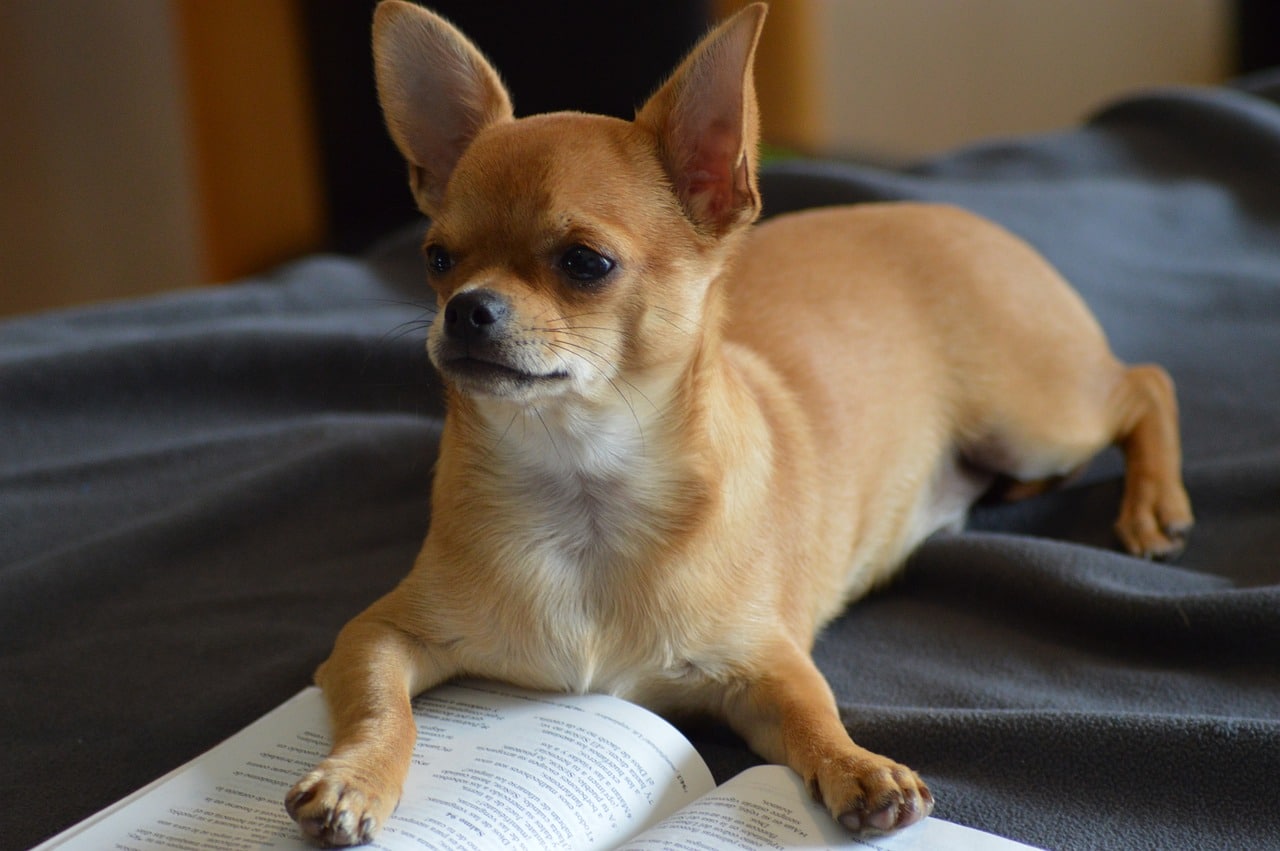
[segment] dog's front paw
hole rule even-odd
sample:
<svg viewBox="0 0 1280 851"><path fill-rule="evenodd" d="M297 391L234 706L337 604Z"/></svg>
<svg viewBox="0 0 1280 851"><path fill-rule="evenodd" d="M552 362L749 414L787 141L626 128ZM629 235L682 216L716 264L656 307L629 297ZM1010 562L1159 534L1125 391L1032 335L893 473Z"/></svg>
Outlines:
<svg viewBox="0 0 1280 851"><path fill-rule="evenodd" d="M286 809L307 836L325 846L349 846L370 842L394 809L399 797L394 790L389 794L372 789L368 780L336 760L326 760L296 784L286 797Z"/></svg>
<svg viewBox="0 0 1280 851"><path fill-rule="evenodd" d="M933 797L925 784L914 771L889 759L868 753L824 761L814 776L808 779L810 790L829 810L840 823L857 834L878 834L890 832L913 824L928 816L934 808Z"/></svg>

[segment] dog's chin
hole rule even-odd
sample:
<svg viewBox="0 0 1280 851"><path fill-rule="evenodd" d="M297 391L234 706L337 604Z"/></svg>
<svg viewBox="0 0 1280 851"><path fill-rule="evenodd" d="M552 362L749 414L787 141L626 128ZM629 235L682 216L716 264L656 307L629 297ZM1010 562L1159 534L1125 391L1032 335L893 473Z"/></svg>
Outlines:
<svg viewBox="0 0 1280 851"><path fill-rule="evenodd" d="M566 371L555 371L544 373L534 373L496 362L469 357L460 357L443 361L437 365L443 377L463 393L471 396L504 399L514 401L527 401L561 394L569 386L572 376Z"/></svg>

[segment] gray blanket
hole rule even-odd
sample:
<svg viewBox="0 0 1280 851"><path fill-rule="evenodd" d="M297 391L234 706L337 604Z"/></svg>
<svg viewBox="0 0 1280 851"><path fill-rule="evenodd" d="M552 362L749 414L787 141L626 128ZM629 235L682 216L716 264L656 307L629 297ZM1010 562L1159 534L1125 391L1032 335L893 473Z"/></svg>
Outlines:
<svg viewBox="0 0 1280 851"><path fill-rule="evenodd" d="M982 144L904 171L802 161L772 167L762 181L768 211L900 197L952 201L998 220L1039 247L1082 291L1125 360L1163 362L1180 386L1186 478L1200 520L1187 554L1175 565L1142 562L1115 551L1110 530L1121 491L1119 455L1106 453L1070 488L1029 502L979 507L968 531L926 541L895 584L855 606L821 635L816 651L855 739L912 765L932 784L941 817L1050 848L1280 848L1280 822L1271 785L1280 779L1280 78L1225 90L1156 92L1114 104L1071 133ZM396 235L365 258L315 257L232 286L0 323L0 740L5 805L0 810L0 847L25 849L215 744L302 687L342 623L406 572L429 522L427 496L441 413L439 389L422 349L423 324L430 314L414 232ZM734 737L713 728L689 729L720 779L755 761Z"/></svg>

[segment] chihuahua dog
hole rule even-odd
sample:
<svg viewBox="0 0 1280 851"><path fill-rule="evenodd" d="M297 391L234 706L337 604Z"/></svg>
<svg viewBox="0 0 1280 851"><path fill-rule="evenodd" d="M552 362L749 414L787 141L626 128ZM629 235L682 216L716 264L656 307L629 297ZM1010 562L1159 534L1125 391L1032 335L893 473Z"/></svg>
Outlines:
<svg viewBox="0 0 1280 851"><path fill-rule="evenodd" d="M1128 551L1151 558L1179 551L1193 520L1182 477L1173 383L1159 367L1120 364L1081 299L1031 247L987 221L950 207L907 203L830 208L777 217L757 226L757 117L751 62L766 9L749 6L703 39L631 121L572 112L516 118L499 76L471 43L446 21L411 3L384 0L374 16L377 88L391 135L408 162L412 195L431 222L424 246L427 278L440 306L428 332L428 354L446 382L447 412L433 487L431 528L413 569L399 585L346 625L317 675L333 717L333 752L288 793L287 808L306 834L335 846L369 841L397 805L415 737L410 697L456 676L491 678L535 689L612 693L668 714L722 718L763 758L791 766L836 819L855 832L885 833L929 815L933 797L914 771L853 743L810 653L816 631L851 601L886 579L925 535L962 524L968 507L997 480L1016 482L1010 494L1023 497L1074 471L1110 443L1123 448L1128 468L1117 532Z"/></svg>

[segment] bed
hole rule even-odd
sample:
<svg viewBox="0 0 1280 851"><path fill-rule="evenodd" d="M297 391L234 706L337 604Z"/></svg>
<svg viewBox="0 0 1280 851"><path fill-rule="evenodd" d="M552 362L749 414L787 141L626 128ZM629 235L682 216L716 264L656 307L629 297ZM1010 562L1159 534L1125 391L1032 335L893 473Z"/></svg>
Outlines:
<svg viewBox="0 0 1280 851"><path fill-rule="evenodd" d="M1144 562L1118 553L1110 530L1121 492L1119 455L1105 453L1070 487L1032 501L979 506L966 531L928 539L896 582L853 608L822 633L815 650L855 740L916 767L932 786L940 817L1050 849L1280 848L1273 784L1280 778L1280 75L1261 75L1227 88L1148 91L1103 107L1078 128L1052 135L987 142L899 170L803 159L771 164L761 179L767 214L818 205L900 199L949 201L996 219L1037 246L1079 287L1125 360L1162 362L1180 387L1186 479L1199 519L1188 552L1174 564ZM429 523L428 490L442 415L440 389L422 349L430 313L414 224L359 256L313 256L235 285L22 318L0 324L0 723L6 781L0 847L28 848L206 749L304 687L342 624L406 572ZM755 761L736 738L697 725L688 731L722 780Z"/></svg>

